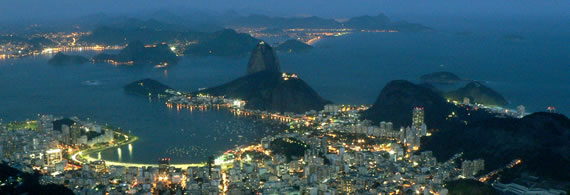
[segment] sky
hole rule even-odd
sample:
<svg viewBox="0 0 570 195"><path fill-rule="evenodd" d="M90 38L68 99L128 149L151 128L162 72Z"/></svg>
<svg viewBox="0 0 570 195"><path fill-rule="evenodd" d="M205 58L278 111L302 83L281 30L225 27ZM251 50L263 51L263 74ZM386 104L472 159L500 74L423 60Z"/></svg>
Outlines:
<svg viewBox="0 0 570 195"><path fill-rule="evenodd" d="M404 18L421 18L426 16L439 17L517 17L521 16L540 17L555 17L567 19L570 12L570 1L565 0L424 0L0 0L0 22L18 22L24 20L32 21L37 20L68 18L100 13L111 14L139 14L161 9L172 11L178 14L195 11L216 12L220 13L229 10L234 10L239 13L246 14L256 13L279 16L301 16L314 15L332 18L344 18L364 14L375 15L379 13L384 13L389 16Z"/></svg>

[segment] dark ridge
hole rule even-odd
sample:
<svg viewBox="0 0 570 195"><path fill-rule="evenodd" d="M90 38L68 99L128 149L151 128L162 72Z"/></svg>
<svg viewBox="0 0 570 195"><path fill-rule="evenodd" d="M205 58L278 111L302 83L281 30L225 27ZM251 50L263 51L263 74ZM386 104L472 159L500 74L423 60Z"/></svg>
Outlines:
<svg viewBox="0 0 570 195"><path fill-rule="evenodd" d="M422 80L424 82L430 83L447 84L451 84L463 81L463 79L456 75L450 72L435 72L433 73L425 74L421 76L420 75L420 80Z"/></svg>
<svg viewBox="0 0 570 195"><path fill-rule="evenodd" d="M63 119L52 121L54 130L58 131L62 131L62 125L71 126L76 122L68 118L63 118Z"/></svg>
<svg viewBox="0 0 570 195"><path fill-rule="evenodd" d="M55 65L64 65L83 64L89 62L89 59L86 58L82 56L74 55L66 55L60 52L59 51L56 55L51 58L48 62L48 64Z"/></svg>
<svg viewBox="0 0 570 195"><path fill-rule="evenodd" d="M247 101L245 108L278 112L286 112L303 113L312 110L322 110L329 101L323 99L308 85L301 78L294 78L286 80L282 77L282 73L264 71L242 77L228 83L215 87L206 89L195 93L202 93L217 96L226 96L232 98L238 98Z"/></svg>
<svg viewBox="0 0 570 195"><path fill-rule="evenodd" d="M463 152L466 159L485 158L485 167L488 171L504 166L514 159L522 159L522 164L517 167L518 171L516 176L525 173L549 179L566 182L570 188L570 175L566 174L570 172L570 149L570 120L563 115L551 113L534 113L521 119L492 117L484 120L475 121L453 128L443 128L432 136L422 138L422 150L432 150L438 159L446 159L459 152Z"/></svg>
<svg viewBox="0 0 570 195"><path fill-rule="evenodd" d="M490 195L497 195L500 193L496 190L490 185L471 179L460 179L458 180L450 181L445 183L445 185L449 192L449 194L458 195L483 195L481 194Z"/></svg>
<svg viewBox="0 0 570 195"><path fill-rule="evenodd" d="M248 34L243 33L239 33L231 29L225 29L212 33L208 33L200 38L196 44L192 44L187 47L184 52L185 55L202 56L244 56L248 54L255 45L260 41L257 39L252 37Z"/></svg>
<svg viewBox="0 0 570 195"><path fill-rule="evenodd" d="M467 84L466 86L453 91L451 91L445 94L446 98L462 102L464 98L469 98L472 103L477 103L486 105L503 106L507 106L508 102L501 94L479 82L474 81Z"/></svg>
<svg viewBox="0 0 570 195"><path fill-rule="evenodd" d="M42 185L39 182L40 174L36 172L32 173L28 173L22 172L14 168L2 163L0 166L0 179L3 183L0 187L0 194L50 194L73 195L74 193L69 189L63 186L54 184ZM16 178L20 178L22 180L16 180Z"/></svg>

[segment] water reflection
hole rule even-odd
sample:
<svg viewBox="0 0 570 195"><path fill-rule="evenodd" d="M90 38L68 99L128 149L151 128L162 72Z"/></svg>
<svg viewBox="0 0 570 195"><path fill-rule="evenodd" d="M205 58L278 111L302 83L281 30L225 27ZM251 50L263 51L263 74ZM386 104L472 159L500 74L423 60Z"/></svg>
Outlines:
<svg viewBox="0 0 570 195"><path fill-rule="evenodd" d="M120 161L122 161L122 153L121 148L117 148L117 153L119 162Z"/></svg>

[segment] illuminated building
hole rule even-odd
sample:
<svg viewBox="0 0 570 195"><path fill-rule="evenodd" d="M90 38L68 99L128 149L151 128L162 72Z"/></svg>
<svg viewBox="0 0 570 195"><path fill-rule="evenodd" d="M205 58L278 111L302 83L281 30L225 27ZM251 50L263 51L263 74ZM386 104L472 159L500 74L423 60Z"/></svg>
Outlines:
<svg viewBox="0 0 570 195"><path fill-rule="evenodd" d="M413 112L412 125L416 127L421 127L422 124L424 124L424 108L422 107L415 107L413 110Z"/></svg>
<svg viewBox="0 0 570 195"><path fill-rule="evenodd" d="M94 161L89 164L89 169L94 171L97 172L106 172L106 166L105 161L101 160L97 161Z"/></svg>
<svg viewBox="0 0 570 195"><path fill-rule="evenodd" d="M468 160L462 162L461 170L462 172L462 176L464 176L466 178L471 178L476 175L479 171L484 170L484 160L482 159L477 159L472 161Z"/></svg>
<svg viewBox="0 0 570 195"><path fill-rule="evenodd" d="M519 105L518 107L517 105L517 116L520 118L524 117L526 110L525 112L525 107L523 105Z"/></svg>
<svg viewBox="0 0 570 195"><path fill-rule="evenodd" d="M70 140L71 140L70 144L76 145L80 143L81 131L81 126L77 124L75 124L71 126L70 131L70 136L71 136Z"/></svg>
<svg viewBox="0 0 570 195"><path fill-rule="evenodd" d="M470 104L470 99L467 97L466 96L463 100L463 104L468 105Z"/></svg>
<svg viewBox="0 0 570 195"><path fill-rule="evenodd" d="M63 125L59 128L61 128L62 134L62 140L61 140L64 144L69 145L71 145L71 138L70 131L70 127L66 125Z"/></svg>
<svg viewBox="0 0 570 195"><path fill-rule="evenodd" d="M56 164L63 160L62 154L62 150L58 148L59 149L52 149L45 152L45 163L47 166L51 166Z"/></svg>

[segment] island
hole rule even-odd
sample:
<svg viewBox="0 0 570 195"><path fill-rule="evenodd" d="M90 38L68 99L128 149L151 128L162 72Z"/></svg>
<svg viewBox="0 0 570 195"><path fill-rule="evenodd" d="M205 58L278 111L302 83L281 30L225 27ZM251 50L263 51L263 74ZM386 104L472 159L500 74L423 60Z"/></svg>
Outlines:
<svg viewBox="0 0 570 195"><path fill-rule="evenodd" d="M89 62L89 59L86 58L82 56L74 55L67 55L60 52L59 52L51 58L48 62L48 64L55 65L66 65L83 64Z"/></svg>
<svg viewBox="0 0 570 195"><path fill-rule="evenodd" d="M131 83L125 86L124 89L127 93L141 96L156 97L164 97L169 96L169 92L168 94L167 91L173 89L153 79L146 78L146 79L139 80Z"/></svg>
<svg viewBox="0 0 570 195"><path fill-rule="evenodd" d="M290 40L288 40L278 45L276 48L277 51L292 53L300 52L304 52L309 50L313 48L312 46L298 40L292 39Z"/></svg>
<svg viewBox="0 0 570 195"><path fill-rule="evenodd" d="M509 104L507 100L498 92L486 86L480 82L474 81L469 83L465 86L461 88L454 90L445 93L445 97L448 99L458 101L464 101L465 98L469 99L469 102L481 104L489 106L505 106Z"/></svg>
<svg viewBox="0 0 570 195"><path fill-rule="evenodd" d="M140 64L155 65L161 67L176 64L178 63L178 59L175 53L165 44L145 45L142 42L136 41L128 44L128 46L123 49L117 54L110 54L102 53L97 55L92 58L92 61L96 63L110 63L116 65L125 65Z"/></svg>
<svg viewBox="0 0 570 195"><path fill-rule="evenodd" d="M463 81L463 79L453 73L449 72L441 71L443 72L437 72L426 74L420 76L420 80L427 83L446 84L452 84L457 83Z"/></svg>

